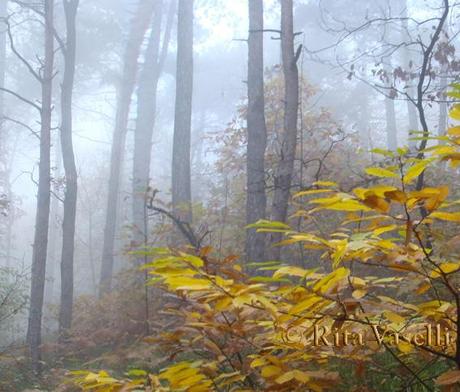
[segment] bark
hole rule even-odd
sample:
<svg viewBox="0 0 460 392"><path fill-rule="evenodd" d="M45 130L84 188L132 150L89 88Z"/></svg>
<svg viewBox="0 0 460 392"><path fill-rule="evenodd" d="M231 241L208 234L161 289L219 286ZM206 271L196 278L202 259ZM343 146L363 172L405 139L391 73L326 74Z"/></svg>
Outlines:
<svg viewBox="0 0 460 392"><path fill-rule="evenodd" d="M6 37L5 24L1 23L1 19L7 16L7 10L8 0L0 2L0 87L5 87L6 58ZM0 137L3 136L2 128L3 124L4 112L4 92L0 90ZM0 138L0 143L3 143L3 139Z"/></svg>
<svg viewBox="0 0 460 392"><path fill-rule="evenodd" d="M441 101L439 105L439 111L438 132L438 136L443 136L446 134L448 122L448 109L446 99L447 99L446 92L448 85L448 81L447 72L448 64L442 64L441 70L440 81L440 85L439 89L441 94Z"/></svg>
<svg viewBox="0 0 460 392"><path fill-rule="evenodd" d="M49 222L50 202L50 135L52 115L52 90L54 55L54 25L54 0L44 0L45 35L45 54L43 62L43 75L41 81L42 86L41 109L40 148L39 174L36 217L32 258L31 283L30 308L27 335L32 367L36 373L40 373L40 362L41 328L44 292L46 267Z"/></svg>
<svg viewBox="0 0 460 392"><path fill-rule="evenodd" d="M356 89L355 95L357 100L358 114L358 119L357 123L359 138L359 144L363 150L367 152L372 148L370 136L370 119L369 96L370 92L368 87L363 83L358 83Z"/></svg>
<svg viewBox="0 0 460 392"><path fill-rule="evenodd" d="M438 136L443 136L447 133L448 119L448 113L447 98L448 98L446 94L448 86L448 78L449 62L447 54L441 63L439 79L439 90L441 103L440 101L439 106L438 132ZM440 44L448 44L448 35L446 31L443 31L442 36L440 39Z"/></svg>
<svg viewBox="0 0 460 392"><path fill-rule="evenodd" d="M267 135L265 118L264 81L263 36L263 0L249 0L249 27L248 50L248 103L247 126L247 189L246 212L246 223L250 224L266 218L265 167L265 153L267 141ZM246 256L248 261L260 262L264 260L265 254L265 236L261 233L257 234L255 228L246 231Z"/></svg>
<svg viewBox="0 0 460 392"><path fill-rule="evenodd" d="M394 99L389 97L385 96L385 110L386 126L387 148L388 150L395 151L397 148L397 131L395 113L395 106ZM389 89L392 86L390 78L392 74L391 63L391 57L387 61L390 63L384 66L386 78L386 84Z"/></svg>
<svg viewBox="0 0 460 392"><path fill-rule="evenodd" d="M75 161L72 136L73 130L72 105L75 74L76 50L76 22L79 0L63 0L67 34L65 47L63 51L64 57L64 72L61 90L61 110L62 120L60 136L66 188L64 197L62 235L63 235L61 257L61 296L59 316L59 334L61 339L70 328L72 320L74 278L74 262L75 232L77 201L77 171Z"/></svg>
<svg viewBox="0 0 460 392"><path fill-rule="evenodd" d="M156 115L157 88L168 49L171 30L175 13L175 0L171 1L164 33L163 43L160 51L161 30L163 7L163 0L158 0L156 3L151 34L145 56L145 62L139 80L136 127L134 136L133 179L132 188L133 198L132 210L133 230L133 242L135 246L146 244L148 232L146 204L146 196L149 188L151 156L152 139Z"/></svg>
<svg viewBox="0 0 460 392"><path fill-rule="evenodd" d="M54 299L57 280L56 279L56 272L58 269L58 260L57 251L61 238L61 232L59 223L61 215L60 211L61 203L57 197L51 197L50 206L50 222L48 248L45 293L45 303L52 303ZM52 140L52 145L55 146L55 153L53 165L54 167L54 173L57 178L61 177L62 161L62 153L60 145L60 135L56 134L54 140ZM59 185L56 181L53 191L57 194L59 193Z"/></svg>
<svg viewBox="0 0 460 392"><path fill-rule="evenodd" d="M6 198L7 202L11 200L10 181L10 174L5 161L7 158L7 150L6 145L7 133L6 128L4 125L5 107L4 100L4 92L0 90L0 153L2 157L0 171L0 198ZM0 3L0 87L5 88L6 58L6 37L5 26L1 21L1 19L7 16L7 5L8 1L4 1ZM0 234L5 236L5 241L4 245L6 249L5 260L5 265L8 269L10 266L11 240L12 233L11 230L11 221L12 213L10 209L8 212L8 220L5 227L3 228L6 232Z"/></svg>
<svg viewBox="0 0 460 392"><path fill-rule="evenodd" d="M387 88L387 93L385 96L385 113L386 127L387 149L394 152L397 148L397 131L395 113L395 105L394 100L392 97L393 79L392 59L391 55L386 58L383 67L385 81L385 85ZM391 38L391 31L388 31L388 27L386 24L384 27L384 37L387 39Z"/></svg>
<svg viewBox="0 0 460 392"><path fill-rule="evenodd" d="M191 138L192 99L193 87L193 0L179 0L178 13L177 44L176 91L174 129L172 167L172 202L174 215L181 220L187 222L192 222L191 195L191 164L190 160Z"/></svg>
<svg viewBox="0 0 460 392"><path fill-rule="evenodd" d="M416 142L410 139L418 135L411 135L411 131L417 131L419 126L418 122L417 109L413 101L416 95L415 86L412 79L413 67L413 60L408 46L403 46L403 65L408 73L409 78L407 82L407 89L405 89L408 96L407 107L409 121L408 138L408 144L411 149L416 148ZM408 14L408 5L406 0L403 5L403 9L401 14L402 22L402 38L403 42L407 43L411 40L408 30L408 22L407 18Z"/></svg>
<svg viewBox="0 0 460 392"><path fill-rule="evenodd" d="M124 56L124 61L121 84L118 90L117 112L112 144L108 190L108 195L103 244L102 259L99 296L101 297L111 289L114 261L114 249L117 215L117 209L119 197L120 180L121 166L124 153L127 128L132 96L136 82L138 67L138 60L145 33L148 28L154 8L154 2L146 0L140 0L136 13L133 19L128 39Z"/></svg>
<svg viewBox="0 0 460 392"><path fill-rule="evenodd" d="M275 190L273 199L272 214L272 220L276 221L285 222L287 217L288 205L291 185L294 167L294 163L297 140L297 127L299 92L299 80L296 55L294 51L293 10L293 0L281 0L281 40L282 62L285 88L284 105L284 126L280 159L275 173L274 182ZM272 258L275 260L280 258L280 247L274 247L272 253ZM276 233L271 236L271 242L275 243L280 241L281 237L280 233Z"/></svg>

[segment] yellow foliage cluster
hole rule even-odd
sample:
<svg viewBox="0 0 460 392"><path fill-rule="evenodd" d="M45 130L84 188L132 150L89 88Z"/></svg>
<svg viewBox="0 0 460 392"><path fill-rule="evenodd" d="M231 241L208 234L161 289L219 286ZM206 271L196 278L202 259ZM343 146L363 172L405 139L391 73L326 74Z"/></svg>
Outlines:
<svg viewBox="0 0 460 392"><path fill-rule="evenodd" d="M164 288L172 298L163 311L176 320L175 327L148 339L163 352L183 359L154 374L138 371L121 380L111 378L107 373L75 372L73 380L85 390L104 391L249 391L253 390L284 391L328 390L339 381L339 374L327 367L333 358L360 364L370 361L376 353L389 352L410 374L412 365L420 358L438 358L455 368L460 365L458 348L454 341L458 334L457 323L460 306L459 278L460 258L444 258L435 245L432 229L441 224L460 223L459 200L449 200L449 186L428 187L417 181L420 175L431 166L447 161L455 167L460 161L460 127L452 127L442 139L443 144L428 148L415 156L405 148L394 152L374 150L386 157L386 167L371 167L366 170L367 175L379 178L380 184L345 192L334 182L320 182L294 196L301 207L294 215L308 219L325 210L343 213L343 219L335 232L329 235L299 232L280 222L261 221L251 226L262 232L282 232L286 237L280 245L296 244L320 253L322 263L316 268L308 269L272 261L256 264L261 276L246 273L235 257L215 259L211 248L203 248L198 255L163 248L151 250L153 261L145 267L152 276L152 283ZM436 383L441 386L452 385L460 380L459 370L450 370L438 376ZM426 382L413 370L412 377L426 387ZM441 334L450 330L450 337Z"/></svg>

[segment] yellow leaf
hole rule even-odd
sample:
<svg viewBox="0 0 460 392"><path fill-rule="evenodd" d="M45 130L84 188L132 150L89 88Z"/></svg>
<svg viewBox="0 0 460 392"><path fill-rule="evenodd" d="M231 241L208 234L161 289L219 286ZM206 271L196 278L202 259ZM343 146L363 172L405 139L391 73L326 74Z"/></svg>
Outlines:
<svg viewBox="0 0 460 392"><path fill-rule="evenodd" d="M456 120L460 120L460 104L455 104L452 109L451 109L449 113L450 117Z"/></svg>
<svg viewBox="0 0 460 392"><path fill-rule="evenodd" d="M388 191L384 193L384 196L389 199L401 203L405 203L407 199L407 198L406 194L402 191L398 190L391 190L393 191Z"/></svg>
<svg viewBox="0 0 460 392"><path fill-rule="evenodd" d="M370 175L378 177L387 178L398 178L397 174L387 169L376 167L365 168L365 172Z"/></svg>
<svg viewBox="0 0 460 392"><path fill-rule="evenodd" d="M430 160L423 160L419 162L410 167L404 176L403 182L406 184L410 183L410 182L416 178L424 171L426 167L430 162Z"/></svg>
<svg viewBox="0 0 460 392"><path fill-rule="evenodd" d="M334 288L343 280L349 276L349 269L344 267L340 267L329 274L316 283L313 288L314 291L320 291L322 294Z"/></svg>
<svg viewBox="0 0 460 392"><path fill-rule="evenodd" d="M310 378L307 374L299 370L293 370L288 372L287 372L282 375L275 380L276 383L281 384L288 382L294 379L304 384L308 382Z"/></svg>
<svg viewBox="0 0 460 392"><path fill-rule="evenodd" d="M367 294L367 290L359 289L355 289L352 294L353 298L357 299L361 299L363 297Z"/></svg>
<svg viewBox="0 0 460 392"><path fill-rule="evenodd" d="M405 318L391 311L386 311L383 313L386 318L392 322L398 324L403 323L405 320Z"/></svg>
<svg viewBox="0 0 460 392"><path fill-rule="evenodd" d="M397 229L399 227L396 225L386 225L388 226L383 226L376 229L372 231L374 236L378 236L386 232L392 231Z"/></svg>
<svg viewBox="0 0 460 392"><path fill-rule="evenodd" d="M369 207L375 210L383 213L387 213L388 212L390 208L390 204L384 200L385 199L379 197L376 195L368 195L363 201L364 204Z"/></svg>
<svg viewBox="0 0 460 392"><path fill-rule="evenodd" d="M337 186L337 184L336 182L328 181L317 181L313 183L313 185L318 186Z"/></svg>
<svg viewBox="0 0 460 392"><path fill-rule="evenodd" d="M421 294L425 293L427 291L431 288L431 284L427 282L425 282L417 288L416 293L420 295Z"/></svg>
<svg viewBox="0 0 460 392"><path fill-rule="evenodd" d="M275 271L273 275L274 278L278 278L278 277L286 275L295 276L303 278L315 271L313 270L306 270L302 268L294 266L284 266Z"/></svg>
<svg viewBox="0 0 460 392"><path fill-rule="evenodd" d="M436 269L432 271L430 275L432 278L436 278L441 276L441 270L443 274L448 274L458 270L460 267L460 265L456 263L448 262L444 262L446 263L442 263L438 266L439 270Z"/></svg>
<svg viewBox="0 0 460 392"><path fill-rule="evenodd" d="M255 368L266 364L266 359L262 357L260 357L253 360L250 365L251 368Z"/></svg>
<svg viewBox="0 0 460 392"><path fill-rule="evenodd" d="M402 353L407 354L413 351L413 348L411 344L407 342L403 341L400 341L398 345L398 348Z"/></svg>
<svg viewBox="0 0 460 392"><path fill-rule="evenodd" d="M261 373L262 377L267 378L269 378L277 375L281 373L282 369L276 366L272 365L269 365L262 368Z"/></svg>
<svg viewBox="0 0 460 392"><path fill-rule="evenodd" d="M448 128L447 133L448 135L455 136L460 136L460 126L456 126Z"/></svg>
<svg viewBox="0 0 460 392"><path fill-rule="evenodd" d="M329 189L315 189L314 190L302 191L297 193L292 197L294 198L298 198L307 195L322 193L333 192L333 190Z"/></svg>
<svg viewBox="0 0 460 392"><path fill-rule="evenodd" d="M205 279L201 279L188 277L172 276L165 279L165 283L173 289L178 290L201 290L210 288L212 284L211 282Z"/></svg>
<svg viewBox="0 0 460 392"><path fill-rule="evenodd" d="M456 212L454 213L446 212L436 211L432 213L429 216L433 218L437 218L438 219L447 221L460 222L460 212Z"/></svg>
<svg viewBox="0 0 460 392"><path fill-rule="evenodd" d="M311 295L302 301L294 305L289 311L289 313L295 315L299 314L305 310L310 308L324 300L320 297L315 295Z"/></svg>
<svg viewBox="0 0 460 392"><path fill-rule="evenodd" d="M460 383L460 370L452 370L444 373L439 376L436 380L436 384L439 385L450 385Z"/></svg>

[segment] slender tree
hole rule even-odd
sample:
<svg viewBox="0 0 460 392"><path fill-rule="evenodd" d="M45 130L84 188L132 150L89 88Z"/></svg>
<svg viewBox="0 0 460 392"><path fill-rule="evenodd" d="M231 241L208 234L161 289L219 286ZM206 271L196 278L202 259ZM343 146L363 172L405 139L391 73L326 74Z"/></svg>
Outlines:
<svg viewBox="0 0 460 392"><path fill-rule="evenodd" d="M72 136L73 130L72 105L75 74L76 54L76 22L79 0L63 0L66 24L66 42L62 49L64 57L64 72L61 90L61 114L62 120L60 134L61 147L65 177L65 190L62 231L63 235L61 258L61 296L59 318L59 330L61 339L66 330L70 329L72 320L74 273L75 226L76 222L77 196L77 172L74 153Z"/></svg>
<svg viewBox="0 0 460 392"><path fill-rule="evenodd" d="M411 100L414 100L416 93L414 83L412 79L412 75L414 72L414 61L413 56L408 45L404 45L402 54L403 60L403 66L408 74L406 93L408 95L407 104L407 111L409 120L408 139L408 144L411 148L415 148L416 144L412 138L417 135L411 135L411 132L417 131L419 126L417 111L416 107ZM407 44L411 41L409 30L408 15L409 13L407 0L404 0L401 14L402 36L402 41Z"/></svg>
<svg viewBox="0 0 460 392"><path fill-rule="evenodd" d="M52 114L52 94L54 58L54 0L44 0L45 48L43 63L43 76L38 75L41 80L41 105L40 112L41 116L39 173L36 217L32 261L30 307L27 335L31 358L32 367L35 372L40 372L40 362L41 328L46 268L48 236L50 204L50 141Z"/></svg>
<svg viewBox="0 0 460 392"><path fill-rule="evenodd" d="M118 91L117 111L112 143L107 206L104 233L99 296L101 297L111 289L111 285L113 273L114 257L114 250L117 216L117 208L119 196L121 164L123 159L128 121L131 103L131 98L135 87L138 68L138 60L145 33L150 23L153 12L155 2L147 0L140 0L137 9L136 13L132 21L129 35L126 45L122 75L122 79Z"/></svg>
<svg viewBox="0 0 460 392"><path fill-rule="evenodd" d="M0 1L0 87L4 88L5 84L6 60L6 33L5 28L7 27L3 24L2 20L7 17L7 8L8 0ZM0 143L4 143L1 137L3 133L2 130L4 119L4 92L0 90Z"/></svg>
<svg viewBox="0 0 460 392"><path fill-rule="evenodd" d="M397 130L395 113L394 90L392 89L393 83L393 77L392 54L383 59L383 69L384 73L383 75L384 81L387 91L384 98L385 102L385 119L386 127L387 149L394 151L398 148L397 137ZM391 32L388 25L384 23L383 33L383 37L388 40L390 38ZM391 9L390 0L387 0L388 9Z"/></svg>
<svg viewBox="0 0 460 392"><path fill-rule="evenodd" d="M265 153L267 141L267 135L264 108L265 110L264 89L263 30L264 26L263 15L263 0L248 0L249 12L248 62L248 78L247 82L248 92L247 135L247 185L246 220L248 225L266 217L265 168ZM248 260L255 261L263 261L265 250L265 235L256 233L255 229L249 229L246 234L246 255Z"/></svg>
<svg viewBox="0 0 460 392"><path fill-rule="evenodd" d="M134 137L133 170L133 196L132 201L133 241L136 246L146 243L148 232L146 204L146 196L149 186L152 139L156 115L157 89L164 63L167 55L172 25L175 13L176 1L171 1L164 32L162 46L160 45L163 8L163 0L158 0L155 5L154 17L148 45L145 55L145 61L139 79L139 85L137 93L137 116Z"/></svg>
<svg viewBox="0 0 460 392"><path fill-rule="evenodd" d="M297 128L299 93L299 80L297 62L301 47L295 52L294 47L293 14L293 0L281 0L281 41L282 61L284 80L284 124L283 135L281 143L281 152L274 178L274 184L275 188L273 200L272 213L272 219L276 221L285 222L287 218L288 205L293 174L297 139ZM272 247L272 259L279 259L280 255L280 247ZM282 238L278 233L271 236L271 243L277 242Z"/></svg>
<svg viewBox="0 0 460 392"><path fill-rule="evenodd" d="M440 99L439 108L438 131L438 136L444 136L447 130L448 122L448 106L446 101L447 97L446 93L448 86L448 82L449 60L447 54L439 56L438 62L440 62L439 89ZM442 47L441 51L448 46L448 35L445 29L442 33L438 44Z"/></svg>
<svg viewBox="0 0 460 392"><path fill-rule="evenodd" d="M10 180L9 171L7 167L7 151L6 144L7 134L5 124L5 111L4 92L0 90L0 167L0 200L3 209L5 206L4 202L10 203L10 188L9 184ZM2 1L0 4L0 88L5 88L6 61L6 26L3 22L7 16L7 1ZM8 219L5 223L5 227L1 227L2 233L0 233L2 240L4 239L5 254L4 258L6 267L10 267L11 230L11 223L12 212L10 207L8 210Z"/></svg>
<svg viewBox="0 0 460 392"><path fill-rule="evenodd" d="M386 126L387 148L390 150L395 151L397 148L397 132L395 112L395 105L394 100L391 95L391 80L390 80L392 73L391 60L391 56L385 61L389 62L384 65L385 78L385 82L388 87L390 96L385 96L385 112Z"/></svg>
<svg viewBox="0 0 460 392"><path fill-rule="evenodd" d="M172 197L173 211L176 217L183 221L192 222L191 195L191 168L190 160L191 138L192 99L193 87L193 0L179 0L178 13L177 42L176 92L174 126L172 169Z"/></svg>

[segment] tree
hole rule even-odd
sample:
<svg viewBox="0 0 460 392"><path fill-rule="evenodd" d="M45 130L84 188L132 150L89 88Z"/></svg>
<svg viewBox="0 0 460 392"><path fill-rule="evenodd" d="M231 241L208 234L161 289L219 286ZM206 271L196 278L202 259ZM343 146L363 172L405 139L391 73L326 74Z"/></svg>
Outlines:
<svg viewBox="0 0 460 392"><path fill-rule="evenodd" d="M297 60L301 47L295 54L294 47L293 14L293 0L281 1L281 40L282 62L285 88L284 111L284 122L283 137L281 143L281 153L274 179L274 185L275 189L273 198L272 213L272 220L282 222L286 222L293 173L297 139L297 123L299 96L299 80L297 64ZM274 247L272 258L276 260L280 258L280 247ZM276 233L272 235L271 242L274 243L279 241L281 236Z"/></svg>
<svg viewBox="0 0 460 392"><path fill-rule="evenodd" d="M416 143L411 139L415 136L409 133L418 130L418 120L416 108L411 100L413 100L415 96L415 89L413 83L412 77L409 77L407 81L407 86L406 93L408 94L408 98L406 102L407 106L407 111L409 119L408 140L409 138L408 145L412 148L414 148ZM402 5L401 21L402 29L402 42L410 42L409 26L408 19L408 2L405 0ZM403 57L403 66L408 72L410 76L413 71L413 58L409 46L404 46L402 55Z"/></svg>
<svg viewBox="0 0 460 392"><path fill-rule="evenodd" d="M128 121L131 103L131 98L135 87L138 68L138 60L145 33L148 28L154 8L154 2L146 0L140 0L134 17L132 21L129 35L126 46L123 62L122 79L118 88L117 107L117 111L112 143L109 180L108 189L108 195L104 233L99 297L111 290L111 284L113 272L115 235L116 231L117 211L119 196L121 163L123 159Z"/></svg>
<svg viewBox="0 0 460 392"><path fill-rule="evenodd" d="M30 307L27 335L33 370L38 373L40 369L41 354L40 350L41 340L41 328L46 268L48 236L50 204L50 159L51 137L52 105L52 90L54 73L53 69L54 65L54 0L44 0L45 48L43 63L43 76L36 74L41 84L41 101L40 114L41 118L40 135L40 147L39 170L37 203L32 260Z"/></svg>
<svg viewBox="0 0 460 392"><path fill-rule="evenodd" d="M248 0L249 12L248 64L248 100L247 123L247 185L246 218L247 225L266 218L265 169L265 153L267 141L267 133L265 120L264 77L263 42L263 0ZM249 229L246 234L246 258L251 261L263 261L265 252L265 235L255 233L255 229Z"/></svg>
<svg viewBox="0 0 460 392"><path fill-rule="evenodd" d="M103 383L108 388L135 388L142 381L151 383L155 389L170 391L186 388L192 390L267 390L300 391L308 390L327 391L334 385L340 385L340 390L380 390L384 382L386 390L457 390L460 377L460 295L457 288L460 266L440 250L444 243L438 236L434 247L426 248L424 243L432 228L445 229L448 224L456 232L460 221L458 205L447 200L452 189L445 185L413 191L421 167L438 170L438 163L448 161L455 169L460 163L458 137L460 133L458 126L450 127L443 139L447 146L436 146L427 153L428 158L416 159L407 147L394 152L382 150L377 151L387 160L383 167L370 167L365 170L375 183L345 192L339 184L329 181L316 184L316 188L295 194L299 204L298 215L335 220L331 231L300 232L285 224L263 221L253 226L262 231L281 231L289 244L298 244L315 252L323 261L317 268L309 269L275 261L259 263L260 270L273 269L272 276L248 276L234 257L216 258L209 247L198 249L193 255L167 248L157 248L151 251L152 261L147 265L154 284L160 285L176 303L169 301L167 313L177 315L177 321L172 329L159 334L150 341L171 361L172 355L180 361L166 365L159 373L133 372L122 380L113 379L105 372L74 372L76 385L92 391ZM420 203L427 207L429 220L420 220ZM451 112L452 117L460 120L460 104L455 104ZM341 364L336 364L339 353Z"/></svg>
<svg viewBox="0 0 460 392"><path fill-rule="evenodd" d="M385 114L386 126L387 148L388 150L392 151L396 150L398 146L397 139L397 132L395 112L395 103L390 92L390 96L384 96L385 104ZM384 65L384 77L386 80L386 84L391 91L391 83L390 79L392 74L391 61L391 56L386 60L389 63Z"/></svg>
<svg viewBox="0 0 460 392"><path fill-rule="evenodd" d="M4 87L5 83L6 63L6 32L4 26L2 22L2 27L0 30L0 87ZM3 132L1 131L3 127L4 107L4 93L0 91L0 146L3 141L1 138L3 136ZM4 1L0 3L0 20L7 17L7 9L8 1Z"/></svg>
<svg viewBox="0 0 460 392"><path fill-rule="evenodd" d="M9 217L11 217L11 201L10 180L6 161L7 151L6 143L7 135L5 124L5 101L4 92L0 90L0 153L2 157L0 171L0 206L3 211L7 211ZM5 88L6 63L6 33L4 24L0 23L0 88ZM5 227L2 227L2 232L0 236L5 239L4 243L6 248L5 256L4 257L6 266L9 267L10 260L11 236L11 218L5 223ZM7 17L7 0L0 3L0 22L5 18Z"/></svg>
<svg viewBox="0 0 460 392"><path fill-rule="evenodd" d="M61 338L66 330L70 329L72 321L74 274L75 227L76 221L77 195L77 173L73 145L73 129L72 108L76 58L76 22L79 0L63 0L66 23L66 41L61 47L64 57L64 72L61 90L61 112L62 120L60 134L61 147L65 177L65 190L62 231L63 236L61 258L61 297L59 317L59 330Z"/></svg>
<svg viewBox="0 0 460 392"><path fill-rule="evenodd" d="M146 202L149 186L152 139L156 115L157 88L168 50L172 24L175 13L176 2L172 0L170 6L165 27L162 46L160 45L163 8L163 0L156 1L151 33L145 55L145 60L139 80L139 85L137 93L137 116L134 137L132 197L132 207L133 241L136 246L145 245L148 233Z"/></svg>
<svg viewBox="0 0 460 392"><path fill-rule="evenodd" d="M172 203L174 215L181 220L190 223L192 219L191 192L191 171L190 164L192 104L193 82L193 0L179 0L178 11L177 44L176 90L172 167Z"/></svg>

